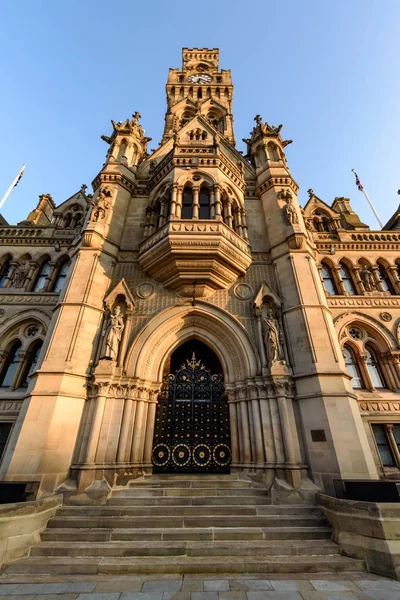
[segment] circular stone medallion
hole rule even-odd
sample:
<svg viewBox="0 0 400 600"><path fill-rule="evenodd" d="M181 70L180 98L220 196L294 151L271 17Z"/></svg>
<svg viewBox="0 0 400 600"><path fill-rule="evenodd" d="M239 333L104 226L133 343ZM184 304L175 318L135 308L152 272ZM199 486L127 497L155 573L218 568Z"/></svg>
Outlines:
<svg viewBox="0 0 400 600"><path fill-rule="evenodd" d="M383 312L379 315L382 320L387 322L392 320L392 315L390 313L386 312Z"/></svg>
<svg viewBox="0 0 400 600"><path fill-rule="evenodd" d="M155 292L155 287L152 281L145 281L143 282L142 282L136 286L136 293L139 298L144 299L149 299Z"/></svg>
<svg viewBox="0 0 400 600"><path fill-rule="evenodd" d="M245 283L239 283L234 287L233 292L236 297L237 298L241 300L248 300L253 294L253 290L251 286Z"/></svg>

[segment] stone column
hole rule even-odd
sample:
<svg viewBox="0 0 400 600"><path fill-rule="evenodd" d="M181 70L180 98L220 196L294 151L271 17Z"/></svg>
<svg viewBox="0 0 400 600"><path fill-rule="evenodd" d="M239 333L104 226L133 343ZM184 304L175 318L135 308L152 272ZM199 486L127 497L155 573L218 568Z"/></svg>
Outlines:
<svg viewBox="0 0 400 600"><path fill-rule="evenodd" d="M391 280L394 289L397 294L400 294L400 282L397 267L395 266L392 266L388 267L388 274Z"/></svg>
<svg viewBox="0 0 400 600"><path fill-rule="evenodd" d="M197 188L193 188L193 197L192 214L192 218L195 219L199 219L199 188L195 187Z"/></svg>
<svg viewBox="0 0 400 600"><path fill-rule="evenodd" d="M149 397L146 430L144 450L144 459L145 466L150 467L152 466L151 459L152 455L152 451L154 432L156 411L158 400L158 393L154 391L149 391Z"/></svg>
<svg viewBox="0 0 400 600"><path fill-rule="evenodd" d="M236 395L234 391L228 391L228 400L230 423L231 446L232 458L232 463L238 463L240 459L239 451L238 432L238 422L236 408Z"/></svg>
<svg viewBox="0 0 400 600"><path fill-rule="evenodd" d="M243 231L242 218L241 209L237 207L234 211L236 222L236 230L239 236L243 237Z"/></svg>
<svg viewBox="0 0 400 600"><path fill-rule="evenodd" d="M215 219L221 221L223 220L222 215L222 207L220 195L221 193L221 189L219 184L215 184L214 186L215 206Z"/></svg>
<svg viewBox="0 0 400 600"><path fill-rule="evenodd" d="M272 465L277 462L274 440L274 434L272 424L270 406L266 386L260 383L259 388L259 401L261 416L263 436L263 440L265 457L266 462Z"/></svg>
<svg viewBox="0 0 400 600"><path fill-rule="evenodd" d="M182 207L182 202L183 188L179 186L177 187L176 198L176 217L177 219L181 219Z"/></svg>
<svg viewBox="0 0 400 600"><path fill-rule="evenodd" d="M248 406L247 401L241 399L239 404L240 408L240 413L242 446L243 454L241 457L241 463L252 463L251 448L249 427ZM245 395L245 390L240 390L241 395Z"/></svg>
<svg viewBox="0 0 400 600"><path fill-rule="evenodd" d="M372 266L371 269L373 277L373 280L375 284L377 290L381 292L386 293L386 292L383 287L380 276L379 272L379 268L376 266Z"/></svg>
<svg viewBox="0 0 400 600"><path fill-rule="evenodd" d="M340 295L346 295L347 293L344 286L344 283L340 275L341 267L337 266L338 267L332 267L332 272L338 291Z"/></svg>
<svg viewBox="0 0 400 600"><path fill-rule="evenodd" d="M249 386L248 391L249 397L251 404L253 426L255 447L255 459L257 463L262 464L265 462L264 458L263 437L261 423L261 419L259 402L258 397L258 389L255 385L253 386Z"/></svg>
<svg viewBox="0 0 400 600"><path fill-rule="evenodd" d="M233 220L232 209L232 205L230 200L227 200L225 205L226 207L226 224L231 228L233 228Z"/></svg>
<svg viewBox="0 0 400 600"><path fill-rule="evenodd" d="M84 462L94 464L99 438L106 401L107 394L110 384L101 382L96 384L98 389L97 397L94 404L94 408L92 416L92 420L87 443L86 451L84 457Z"/></svg>
<svg viewBox="0 0 400 600"><path fill-rule="evenodd" d="M31 288L31 282L34 277L34 276L38 270L38 263L35 261L31 261L29 264L29 270L21 289L28 290ZM44 291L44 288L43 290L40 291Z"/></svg>
<svg viewBox="0 0 400 600"><path fill-rule="evenodd" d="M127 396L125 399L122 420L120 433L117 454L117 463L124 463L129 460L128 453L128 445L129 435L132 425L132 415L135 397L136 388L129 388Z"/></svg>
<svg viewBox="0 0 400 600"><path fill-rule="evenodd" d="M210 192L210 217L211 219L215 219L215 194L213 189L211 189Z"/></svg>
<svg viewBox="0 0 400 600"><path fill-rule="evenodd" d="M50 269L49 273L47 277L46 283L42 291L45 292L49 292L51 289L53 283L53 279L57 270L57 264L54 262L50 262Z"/></svg>
<svg viewBox="0 0 400 600"><path fill-rule="evenodd" d="M248 231L246 215L246 210L244 207L242 210L241 208L242 223L243 231L243 235L244 239L248 240Z"/></svg>
<svg viewBox="0 0 400 600"><path fill-rule="evenodd" d="M171 199L170 212L168 219L168 220L172 220L175 219L176 215L177 203L177 191L178 187L175 183L172 187Z"/></svg>
<svg viewBox="0 0 400 600"><path fill-rule="evenodd" d="M151 207L147 207L146 210L146 221L144 225L143 234L143 239L145 239L150 235L151 217L152 209Z"/></svg>
<svg viewBox="0 0 400 600"><path fill-rule="evenodd" d="M160 227L166 223L167 219L167 200L166 198L162 198L160 202L160 213L159 218L158 227Z"/></svg>
<svg viewBox="0 0 400 600"><path fill-rule="evenodd" d="M135 464L133 465L138 467L138 463L142 461L142 450L145 437L145 424L146 406L148 398L148 389L143 387L138 389L139 398L138 397L132 441L131 458L131 462Z"/></svg>
<svg viewBox="0 0 400 600"><path fill-rule="evenodd" d="M294 447L292 437L292 430L291 423L289 417L287 405L287 399L283 391L283 386L278 384L277 389L277 401L280 419L281 421L283 442L284 446L285 458L285 462L293 466L296 462Z"/></svg>

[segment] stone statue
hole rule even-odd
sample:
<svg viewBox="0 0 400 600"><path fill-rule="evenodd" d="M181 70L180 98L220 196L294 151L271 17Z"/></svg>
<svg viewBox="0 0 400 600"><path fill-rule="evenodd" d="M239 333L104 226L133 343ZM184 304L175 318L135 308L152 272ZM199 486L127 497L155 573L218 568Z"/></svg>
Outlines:
<svg viewBox="0 0 400 600"><path fill-rule="evenodd" d="M374 282L373 276L371 272L365 264L360 271L360 276L364 286L365 290L370 292L375 290L376 286Z"/></svg>
<svg viewBox="0 0 400 600"><path fill-rule="evenodd" d="M105 188L100 191L100 192L97 198L93 212L91 218L91 222L96 222L100 221L104 219L106 215L106 211L109 207L109 203L106 200L106 198L111 196L111 191Z"/></svg>
<svg viewBox="0 0 400 600"><path fill-rule="evenodd" d="M287 195L287 202L283 209L285 211L285 215L288 226L289 225L297 224L298 222L298 216L295 207L294 207L292 198L288 193Z"/></svg>
<svg viewBox="0 0 400 600"><path fill-rule="evenodd" d="M28 274L29 268L29 266L24 262L16 266L13 276L12 283L12 287L17 288L22 288L25 282L25 280Z"/></svg>
<svg viewBox="0 0 400 600"><path fill-rule="evenodd" d="M271 307L267 312L267 318L263 319L265 327L264 340L268 358L270 363L277 361L283 361L285 358L283 342L283 335L278 322Z"/></svg>
<svg viewBox="0 0 400 600"><path fill-rule="evenodd" d="M105 331L105 338L104 353L102 358L106 358L112 360L117 360L118 352L123 330L125 326L120 306L116 305L111 313L108 325Z"/></svg>

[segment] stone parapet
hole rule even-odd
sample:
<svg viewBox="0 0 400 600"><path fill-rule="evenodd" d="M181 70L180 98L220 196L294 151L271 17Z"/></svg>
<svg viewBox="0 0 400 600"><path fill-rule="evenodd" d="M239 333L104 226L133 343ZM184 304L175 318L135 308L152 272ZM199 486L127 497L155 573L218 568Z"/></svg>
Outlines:
<svg viewBox="0 0 400 600"><path fill-rule="evenodd" d="M19 503L4 504L0 505L0 564L7 563L29 555L31 547L41 542L41 533L46 527L48 522L55 514L57 510L63 503L63 496L60 494L49 497L45 497L35 501Z"/></svg>
<svg viewBox="0 0 400 600"><path fill-rule="evenodd" d="M369 571L381 575L393 578L400 579L400 503L379 503L339 499L324 494L316 493L316 501L333 527L333 540L340 545L342 554L355 558L364 559Z"/></svg>

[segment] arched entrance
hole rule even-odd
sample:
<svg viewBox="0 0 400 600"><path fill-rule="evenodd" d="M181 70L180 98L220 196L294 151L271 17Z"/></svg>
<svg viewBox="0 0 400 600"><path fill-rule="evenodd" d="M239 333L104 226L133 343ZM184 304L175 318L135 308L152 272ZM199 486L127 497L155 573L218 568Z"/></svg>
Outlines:
<svg viewBox="0 0 400 600"><path fill-rule="evenodd" d="M155 422L152 458L153 472L228 472L231 460L229 414L228 405L224 389L223 369L217 355L204 343L196 339L192 339L177 347L165 364L163 381L158 399Z"/></svg>

